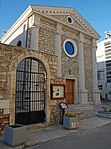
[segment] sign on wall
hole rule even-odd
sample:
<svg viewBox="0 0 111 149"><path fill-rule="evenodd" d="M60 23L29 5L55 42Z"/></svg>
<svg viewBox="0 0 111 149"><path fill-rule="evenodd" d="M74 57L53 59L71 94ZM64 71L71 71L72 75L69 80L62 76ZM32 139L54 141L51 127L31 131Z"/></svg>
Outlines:
<svg viewBox="0 0 111 149"><path fill-rule="evenodd" d="M65 85L63 84L52 84L51 87L51 95L52 99L61 99L65 98Z"/></svg>

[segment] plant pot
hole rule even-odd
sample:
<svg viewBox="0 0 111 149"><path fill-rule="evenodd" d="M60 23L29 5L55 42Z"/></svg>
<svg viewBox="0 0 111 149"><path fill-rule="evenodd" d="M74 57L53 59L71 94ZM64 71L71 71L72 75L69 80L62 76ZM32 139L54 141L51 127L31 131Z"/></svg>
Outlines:
<svg viewBox="0 0 111 149"><path fill-rule="evenodd" d="M26 126L21 125L17 124L15 125L7 125L5 128L4 138L4 142L8 145L13 147L19 145L24 144L26 141Z"/></svg>
<svg viewBox="0 0 111 149"><path fill-rule="evenodd" d="M63 127L67 129L72 129L77 128L78 122L78 116L72 117L70 117L64 116L63 121Z"/></svg>

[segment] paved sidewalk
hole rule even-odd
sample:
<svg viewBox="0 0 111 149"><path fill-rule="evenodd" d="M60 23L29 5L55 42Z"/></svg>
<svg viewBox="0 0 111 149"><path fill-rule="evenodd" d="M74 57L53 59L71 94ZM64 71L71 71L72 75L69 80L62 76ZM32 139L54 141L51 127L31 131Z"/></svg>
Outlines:
<svg viewBox="0 0 111 149"><path fill-rule="evenodd" d="M107 125L105 124L111 123L111 119L102 118L98 117L94 116L96 117L93 117L81 120L80 122L79 120L79 124L77 129L71 130L64 129L62 125L59 124L55 125L40 129L36 130L37 131L28 132L27 136L27 140L25 145L23 146L19 146L14 148L10 147L8 147L5 143L4 145L3 138L5 137L1 136L0 137L0 149L21 149L26 148L35 144L44 142L49 141L53 139L54 139L58 138L63 137L72 133L77 133L75 132L83 131L85 132L89 130L90 129L91 129L102 126L103 125Z"/></svg>

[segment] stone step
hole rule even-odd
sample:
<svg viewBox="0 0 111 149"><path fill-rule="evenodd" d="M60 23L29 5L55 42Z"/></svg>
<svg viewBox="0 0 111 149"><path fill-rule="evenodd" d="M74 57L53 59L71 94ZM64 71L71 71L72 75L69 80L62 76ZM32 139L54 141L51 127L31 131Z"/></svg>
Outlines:
<svg viewBox="0 0 111 149"><path fill-rule="evenodd" d="M68 105L68 109L67 107L66 111L76 111L74 112L79 111L83 112L85 110L89 110L93 109L93 106L91 105Z"/></svg>
<svg viewBox="0 0 111 149"><path fill-rule="evenodd" d="M82 112L83 114L82 118L86 118L96 116L97 114L97 110L94 109L92 105L68 105L68 109L66 109L66 112L73 112L77 113L78 111L78 113Z"/></svg>

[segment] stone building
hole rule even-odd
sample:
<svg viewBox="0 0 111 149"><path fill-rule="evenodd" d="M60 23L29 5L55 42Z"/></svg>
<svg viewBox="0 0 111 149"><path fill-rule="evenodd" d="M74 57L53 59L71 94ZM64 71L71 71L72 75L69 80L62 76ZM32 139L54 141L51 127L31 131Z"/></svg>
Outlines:
<svg viewBox="0 0 111 149"><path fill-rule="evenodd" d="M100 103L100 94L98 89L97 78L96 53L96 40L98 40L100 36L75 9L71 8L52 7L42 6L38 6L30 5L26 10L13 25L5 34L1 39L0 50L0 107L9 110L10 116L10 124L18 123L25 124L41 123L45 122L48 123L52 123L59 122L60 118L60 113L59 102L65 101L69 104L79 105L98 104Z"/></svg>

